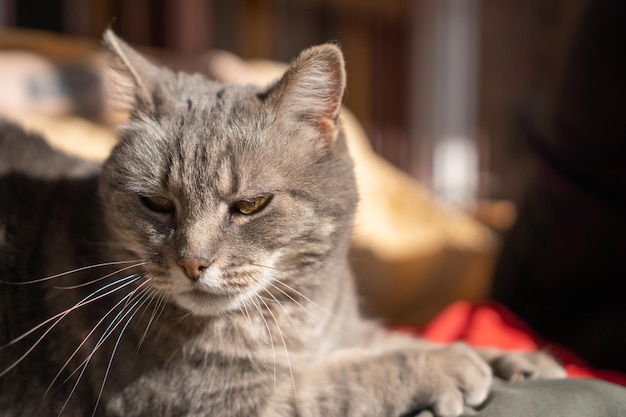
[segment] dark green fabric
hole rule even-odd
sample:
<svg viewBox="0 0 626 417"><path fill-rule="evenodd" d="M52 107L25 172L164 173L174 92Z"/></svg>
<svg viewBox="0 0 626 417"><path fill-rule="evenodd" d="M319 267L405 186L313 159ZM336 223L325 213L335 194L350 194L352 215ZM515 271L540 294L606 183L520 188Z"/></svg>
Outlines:
<svg viewBox="0 0 626 417"><path fill-rule="evenodd" d="M476 409L467 409L462 417L626 417L626 389L616 385L599 381L575 379L563 380L538 380L506 383L502 382L495 383L492 392L485 403ZM413 415L417 417L433 417L432 411L425 410Z"/></svg>

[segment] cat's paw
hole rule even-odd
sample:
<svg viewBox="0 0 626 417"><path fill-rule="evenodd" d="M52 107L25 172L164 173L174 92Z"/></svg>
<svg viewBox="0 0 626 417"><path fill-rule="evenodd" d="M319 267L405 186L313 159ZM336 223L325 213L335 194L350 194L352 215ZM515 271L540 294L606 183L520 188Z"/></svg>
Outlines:
<svg viewBox="0 0 626 417"><path fill-rule="evenodd" d="M487 397L492 381L492 373L489 365L472 349L463 343L457 343L452 345L425 352L421 357L420 375L415 375L420 381L420 392L424 394L422 401L430 407L435 415L439 417L456 417L462 413L464 404L476 406L482 403Z"/></svg>
<svg viewBox="0 0 626 417"><path fill-rule="evenodd" d="M541 351L532 353L517 353L513 352L496 355L489 361L493 371L494 375L508 381L516 381L532 379L555 379L564 378L566 375L565 371L554 358L544 352Z"/></svg>

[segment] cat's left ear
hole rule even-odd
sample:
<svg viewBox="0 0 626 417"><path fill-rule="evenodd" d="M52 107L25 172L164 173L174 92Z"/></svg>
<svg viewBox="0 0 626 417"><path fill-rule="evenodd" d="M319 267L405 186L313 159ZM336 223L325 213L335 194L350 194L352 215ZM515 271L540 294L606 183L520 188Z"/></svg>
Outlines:
<svg viewBox="0 0 626 417"><path fill-rule="evenodd" d="M336 45L326 44L306 49L292 63L284 75L271 89L268 93L268 98L275 101L280 117L287 117L292 121L305 123L317 129L325 140L332 144L336 140L338 132L338 119L346 84L345 66L342 52Z"/></svg>
<svg viewBox="0 0 626 417"><path fill-rule="evenodd" d="M107 29L103 36L103 43L106 48L112 55L112 67L121 79L120 80L123 90L120 94L130 94L134 101L135 108L151 111L155 111L155 97L158 93L158 77L164 71L150 62L143 56L117 36L111 29Z"/></svg>

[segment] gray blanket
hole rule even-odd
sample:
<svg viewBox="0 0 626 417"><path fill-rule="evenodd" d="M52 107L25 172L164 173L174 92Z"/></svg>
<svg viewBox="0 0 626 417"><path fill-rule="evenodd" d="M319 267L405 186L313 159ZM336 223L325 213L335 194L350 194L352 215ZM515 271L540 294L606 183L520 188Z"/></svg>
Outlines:
<svg viewBox="0 0 626 417"><path fill-rule="evenodd" d="M486 402L476 409L467 409L462 417L626 417L626 389L616 385L599 381L572 379L564 380L537 380L509 383L497 382ZM411 416L418 417L433 417L431 411L425 410Z"/></svg>

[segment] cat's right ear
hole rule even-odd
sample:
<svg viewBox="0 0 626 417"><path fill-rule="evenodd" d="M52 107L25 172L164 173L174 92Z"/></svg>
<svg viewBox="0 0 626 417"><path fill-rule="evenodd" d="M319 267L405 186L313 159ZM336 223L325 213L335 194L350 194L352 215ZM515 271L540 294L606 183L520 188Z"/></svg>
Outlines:
<svg viewBox="0 0 626 417"><path fill-rule="evenodd" d="M155 81L158 74L159 70L155 65L151 63L138 52L117 36L111 29L107 29L104 33L103 38L103 43L106 49L111 54L110 67L115 72L116 95L120 98L125 99L129 98L135 108L140 108L149 111L155 112L155 95L158 89L158 85Z"/></svg>
<svg viewBox="0 0 626 417"><path fill-rule="evenodd" d="M342 103L346 82L345 65L342 53L338 46L331 44L325 44L304 50L290 65L283 77L270 89L266 96L276 107L279 115L288 119L293 123L304 123L316 129L329 144L334 144L339 130L338 119Z"/></svg>

